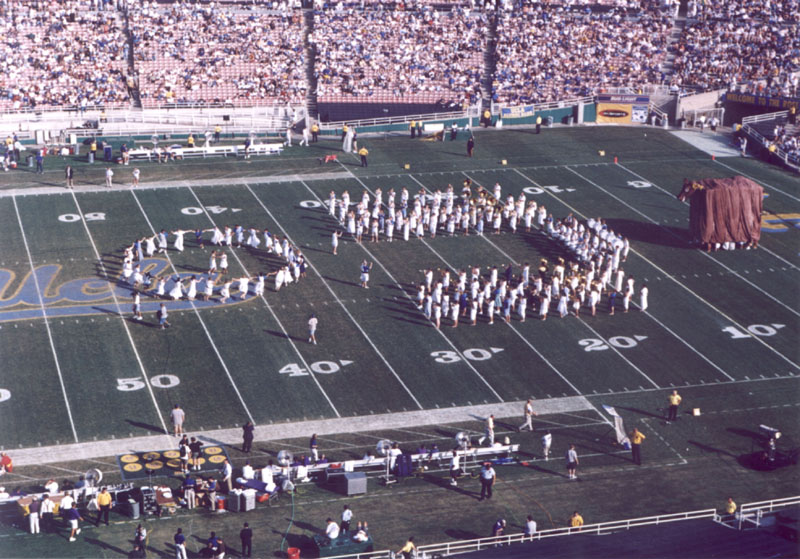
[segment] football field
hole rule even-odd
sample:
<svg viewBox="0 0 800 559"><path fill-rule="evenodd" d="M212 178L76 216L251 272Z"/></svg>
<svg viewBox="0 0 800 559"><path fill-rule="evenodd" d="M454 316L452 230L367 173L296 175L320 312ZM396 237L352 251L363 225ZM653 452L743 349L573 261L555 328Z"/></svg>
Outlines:
<svg viewBox="0 0 800 559"><path fill-rule="evenodd" d="M370 148L369 168L362 168L356 156L341 153L334 142L290 149L274 159L238 161L189 160L166 165L142 162L142 187L98 187L101 169L82 166L76 190L54 189L62 172L54 161L41 181L20 170L16 183L4 176L0 196L0 423L0 446L7 449L120 439L169 432L171 407L181 405L191 431L235 428L249 420L258 425L570 397L584 397L589 407L600 407L604 395L666 391L674 387L718 385L718 394L733 397L746 392L751 383L767 383L800 375L798 271L800 179L751 159L711 157L662 130L587 128L544 131L540 136L524 130L478 132L476 157L467 159L463 142L421 142L399 137L360 140ZM331 234L341 227L327 210L328 193L348 191L354 201L379 189L431 194L452 184L458 191L466 178L488 188L499 182L504 193L543 203L554 217L601 218L632 242L624 271L651 290L648 311L608 314L604 299L596 315L561 318L553 311L546 322L529 312L528 320L461 322L455 329L447 319L437 331L412 300L424 269L513 268L517 275L524 264L568 255L539 230L432 237L356 242L345 234L336 257L331 252ZM241 299L234 285L230 301L174 301L142 296L143 321L132 320L132 288L121 279L123 249L137 239L161 231L206 229L228 225L266 229L298 247L308 261L307 277L276 292L270 276L264 296ZM683 180L738 175L750 176L765 188L762 240L758 249L707 253L688 247L688 205L675 199ZM231 278L275 272L282 260L260 248L210 247L208 232L202 248L188 232L185 249L145 258L141 269L168 278L206 275L211 249L227 252ZM319 317L318 345L308 344L307 321L313 312ZM361 261L373 262L369 290L359 287ZM160 330L155 310L166 301L171 328ZM318 156L339 151L338 163L320 166Z"/></svg>

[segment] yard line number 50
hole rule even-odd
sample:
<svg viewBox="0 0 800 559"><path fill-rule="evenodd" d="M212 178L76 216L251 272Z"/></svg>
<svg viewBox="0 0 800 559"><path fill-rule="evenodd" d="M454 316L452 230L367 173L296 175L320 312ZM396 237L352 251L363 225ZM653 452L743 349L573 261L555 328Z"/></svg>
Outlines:
<svg viewBox="0 0 800 559"><path fill-rule="evenodd" d="M117 390L126 392L139 390L144 388L146 385L144 381L141 377L135 377L131 378L117 378ZM159 388L172 388L180 384L180 380L177 376L169 374L164 374L162 375L157 375L150 378L150 385Z"/></svg>

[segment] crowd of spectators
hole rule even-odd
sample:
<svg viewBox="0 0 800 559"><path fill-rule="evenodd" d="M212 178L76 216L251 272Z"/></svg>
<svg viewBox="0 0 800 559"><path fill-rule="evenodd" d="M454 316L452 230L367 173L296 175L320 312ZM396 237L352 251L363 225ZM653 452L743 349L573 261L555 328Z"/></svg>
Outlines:
<svg viewBox="0 0 800 559"><path fill-rule="evenodd" d="M497 65L492 92L496 101L538 103L593 94L607 87L635 86L645 83L661 83L664 79L661 66L666 58L669 34L672 26L671 18L666 11L644 11L634 16L624 15L624 10L588 11L583 8L541 4L525 6L521 13L506 13L498 20Z"/></svg>
<svg viewBox="0 0 800 559"><path fill-rule="evenodd" d="M682 84L714 89L745 84L744 90L754 93L790 95L797 95L797 78L791 76L800 71L800 12L797 1L761 0L729 0L710 2L690 0L687 13L687 25L675 47L677 56L674 65L675 76Z"/></svg>
<svg viewBox="0 0 800 559"><path fill-rule="evenodd" d="M594 94L609 88L655 83L708 88L733 87L738 91L796 97L800 78L800 11L795 0L688 0L687 25L677 42L669 44L679 0L314 0L314 31L308 38L314 50L317 94L320 101L440 102L475 103L481 99L486 50L493 46L496 66L491 92L495 101L506 103L539 103ZM263 104L304 102L308 81L304 43L305 23L300 0L270 0L160 3L155 0L5 0L0 3L0 109L51 106L125 106L137 91L144 107L190 103ZM677 56L669 76L665 67L669 48ZM496 44L490 44L490 27L496 16Z"/></svg>
<svg viewBox="0 0 800 559"><path fill-rule="evenodd" d="M785 152L790 160L797 162L800 162L800 136L788 133L786 125L780 125L775 127L772 140L770 143L770 149L772 152L771 145Z"/></svg>
<svg viewBox="0 0 800 559"><path fill-rule="evenodd" d="M480 93L480 82L487 29L486 15L463 6L447 11L437 11L428 4L391 10L373 6L364 9L338 8L331 10L317 10L315 14L315 30L311 37L317 53L316 70L319 100L333 100L338 98L367 100L378 94L399 100L411 99L435 102L439 100L474 101Z"/></svg>
<svg viewBox="0 0 800 559"><path fill-rule="evenodd" d="M302 14L298 11L276 15L271 12L247 12L208 4L191 5L185 4L164 8L153 1L144 3L129 12L141 97L144 107L169 103L198 102L254 103L272 101L303 102L305 93L305 57L302 45Z"/></svg>
<svg viewBox="0 0 800 559"><path fill-rule="evenodd" d="M128 48L121 14L111 9L99 10L105 3L99 0L60 0L40 1L7 0L0 5L0 103L2 109L48 106L88 106L96 104L122 106L128 101L127 64Z"/></svg>

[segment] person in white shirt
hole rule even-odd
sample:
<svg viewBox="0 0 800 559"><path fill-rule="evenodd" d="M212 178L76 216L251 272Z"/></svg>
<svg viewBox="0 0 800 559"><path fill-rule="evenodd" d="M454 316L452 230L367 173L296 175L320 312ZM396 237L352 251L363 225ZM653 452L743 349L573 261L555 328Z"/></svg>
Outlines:
<svg viewBox="0 0 800 559"><path fill-rule="evenodd" d="M45 491L50 494L54 494L58 493L58 484L55 480L51 478L44 486Z"/></svg>
<svg viewBox="0 0 800 559"><path fill-rule="evenodd" d="M347 534L352 520L353 514L352 510L350 509L348 505L344 505L342 514L341 519L340 530L346 534Z"/></svg>
<svg viewBox="0 0 800 559"><path fill-rule="evenodd" d="M329 539L334 540L339 537L340 529L338 525L330 517L326 519L327 524L325 534Z"/></svg>
<svg viewBox="0 0 800 559"><path fill-rule="evenodd" d="M112 169L111 168L107 168L105 176L106 176L106 186L110 188L111 187L113 186L113 179L114 173Z"/></svg>
<svg viewBox="0 0 800 559"><path fill-rule="evenodd" d="M549 455L552 442L552 435L549 430L543 436L541 441L542 445L542 452L545 460L549 460Z"/></svg>
<svg viewBox="0 0 800 559"><path fill-rule="evenodd" d="M537 524L535 520L533 520L532 516L528 514L524 532L525 536L532 536L536 533L537 529Z"/></svg>
<svg viewBox="0 0 800 559"><path fill-rule="evenodd" d="M249 461L249 459L242 469L242 477L247 480L254 479L255 473L253 468Z"/></svg>

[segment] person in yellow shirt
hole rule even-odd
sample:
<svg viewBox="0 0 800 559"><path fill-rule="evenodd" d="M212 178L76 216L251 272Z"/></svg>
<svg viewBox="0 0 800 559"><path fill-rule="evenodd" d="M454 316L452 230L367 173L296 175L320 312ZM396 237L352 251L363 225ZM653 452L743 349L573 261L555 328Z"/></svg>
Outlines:
<svg viewBox="0 0 800 559"><path fill-rule="evenodd" d="M347 124L344 124L342 128L342 135L341 140L344 141L349 130L349 128Z"/></svg>
<svg viewBox="0 0 800 559"><path fill-rule="evenodd" d="M107 527L109 523L109 517L112 501L112 497L105 486L97 496L97 502L99 507L97 520L96 521L96 526L99 526L101 518L104 518L105 524Z"/></svg>
<svg viewBox="0 0 800 559"><path fill-rule="evenodd" d="M537 115L536 120L536 134L539 134L541 129L542 119L541 115Z"/></svg>
<svg viewBox="0 0 800 559"><path fill-rule="evenodd" d="M569 526L572 528L577 528L579 532L581 528L584 524L584 520L578 511L574 511L573 515L569 518Z"/></svg>
<svg viewBox="0 0 800 559"><path fill-rule="evenodd" d="M368 167L367 157L369 153L366 147L362 147L358 152L360 156L361 162L361 166L364 167Z"/></svg>
<svg viewBox="0 0 800 559"><path fill-rule="evenodd" d="M490 110L486 109L483 114L484 127L487 128L491 125L492 120L491 118L491 114Z"/></svg>
<svg viewBox="0 0 800 559"><path fill-rule="evenodd" d="M400 549L398 553L402 553L404 559L411 559L414 553L415 554L417 549L414 543L414 536L410 536L404 546Z"/></svg>
<svg viewBox="0 0 800 559"><path fill-rule="evenodd" d="M415 138L416 126L416 121L412 120L409 127L410 131L410 138L413 139Z"/></svg>
<svg viewBox="0 0 800 559"><path fill-rule="evenodd" d="M732 498L733 497L729 497L727 498L726 507L726 513L730 515L734 515L735 514L737 509L737 505Z"/></svg>
<svg viewBox="0 0 800 559"><path fill-rule="evenodd" d="M218 123L215 127L214 132L214 143L219 143L220 141L221 134L222 128Z"/></svg>
<svg viewBox="0 0 800 559"><path fill-rule="evenodd" d="M187 140L187 147L190 148L194 148L195 146L195 140L192 134L190 133Z"/></svg>
<svg viewBox="0 0 800 559"><path fill-rule="evenodd" d="M640 451L642 442L647 438L636 428L629 434L629 436L631 443L632 458L634 463L641 466L641 455Z"/></svg>
<svg viewBox="0 0 800 559"><path fill-rule="evenodd" d="M319 127L317 123L314 123L311 128L312 139L312 143L316 143L318 140L319 131Z"/></svg>
<svg viewBox="0 0 800 559"><path fill-rule="evenodd" d="M668 425L671 421L677 421L677 417L678 407L681 403L682 399L677 390L673 390L668 398L669 404L667 421Z"/></svg>

